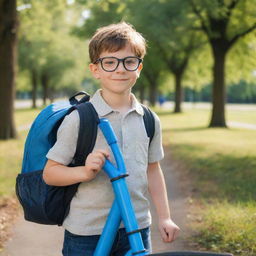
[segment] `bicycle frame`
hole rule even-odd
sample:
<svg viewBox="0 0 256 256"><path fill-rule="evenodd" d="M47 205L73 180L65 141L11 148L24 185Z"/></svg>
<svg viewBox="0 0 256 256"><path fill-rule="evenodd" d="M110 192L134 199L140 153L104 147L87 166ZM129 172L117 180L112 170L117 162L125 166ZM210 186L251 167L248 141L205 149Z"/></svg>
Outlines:
<svg viewBox="0 0 256 256"><path fill-rule="evenodd" d="M125 256L129 256L134 255L140 256L149 255L147 251L145 250L140 232L129 193L125 179L128 176L121 151L120 150L117 143L117 139L111 126L107 119L100 119L99 128L100 128L112 151L116 162L117 168L108 160L106 160L103 169L109 177L112 184L113 190L115 195L115 199L113 203L105 225L93 256L109 255L111 249L117 232L120 225L121 221L123 221L128 237L131 249L127 252Z"/></svg>

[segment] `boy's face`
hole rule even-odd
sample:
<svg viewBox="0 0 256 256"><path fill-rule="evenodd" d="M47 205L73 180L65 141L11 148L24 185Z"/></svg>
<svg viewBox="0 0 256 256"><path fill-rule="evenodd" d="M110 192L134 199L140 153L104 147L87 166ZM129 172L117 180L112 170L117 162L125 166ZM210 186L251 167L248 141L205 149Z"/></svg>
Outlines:
<svg viewBox="0 0 256 256"><path fill-rule="evenodd" d="M142 63L140 63L138 69L134 71L127 71L124 67L122 62L120 62L116 70L112 72L108 72L102 69L101 63L93 64L91 63L89 66L92 73L95 78L100 80L101 88L110 92L117 94L123 94L129 92L136 82L136 81L139 76L142 69ZM136 56L129 45L126 46L126 47L115 52L103 52L100 54L100 58L109 57L115 57L119 59L122 59L129 56Z"/></svg>

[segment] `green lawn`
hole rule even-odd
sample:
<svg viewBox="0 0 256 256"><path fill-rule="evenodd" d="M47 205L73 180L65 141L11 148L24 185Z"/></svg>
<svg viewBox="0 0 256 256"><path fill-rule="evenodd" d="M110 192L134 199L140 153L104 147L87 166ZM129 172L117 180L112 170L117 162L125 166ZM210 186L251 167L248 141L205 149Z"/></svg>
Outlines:
<svg viewBox="0 0 256 256"><path fill-rule="evenodd" d="M197 223L193 228L198 230L197 235L193 238L198 244L200 248L204 248L212 251L222 251L231 252L235 255L251 256L256 255L256 205L255 201L256 197L256 130L235 129L207 128L210 114L208 110L189 110L184 113L178 114L173 114L166 112L159 113L162 122L164 142L171 147L174 159L183 163L189 171L193 181L193 185L197 190L197 199L203 206L199 213L203 218L203 222ZM254 119L254 113L246 113L246 117L241 115L240 110L236 113L230 113L238 119L231 121L246 122Z"/></svg>
<svg viewBox="0 0 256 256"><path fill-rule="evenodd" d="M42 109L34 109L28 108L30 109L19 109L15 111L15 123L17 127L25 125L30 124L32 121L40 111Z"/></svg>
<svg viewBox="0 0 256 256"><path fill-rule="evenodd" d="M14 194L15 188L14 189L15 183L15 179L18 173L20 172L21 168L23 150L24 146L24 142L28 131L20 131L19 135L17 140L0 141L0 181L1 179L0 186L0 197L7 197ZM17 110L15 113L15 122L17 127L24 126L30 124L39 112L39 110L24 109L22 110Z"/></svg>

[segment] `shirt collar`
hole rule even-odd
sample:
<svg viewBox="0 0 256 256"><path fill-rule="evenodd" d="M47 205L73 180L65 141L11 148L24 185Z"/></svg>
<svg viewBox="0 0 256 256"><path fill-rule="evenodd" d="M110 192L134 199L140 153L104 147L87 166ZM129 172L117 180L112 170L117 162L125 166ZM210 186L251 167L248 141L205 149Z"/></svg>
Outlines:
<svg viewBox="0 0 256 256"><path fill-rule="evenodd" d="M90 101L92 103L96 110L99 116L104 116L112 112L113 112L113 110L105 101L101 95L101 91L100 89L96 91L96 92L93 96Z"/></svg>
<svg viewBox="0 0 256 256"><path fill-rule="evenodd" d="M132 110L135 110L138 114L143 116L144 115L144 111L141 105L136 98L134 94L131 94L132 100Z"/></svg>
<svg viewBox="0 0 256 256"><path fill-rule="evenodd" d="M102 117L107 115L114 111L106 102L103 98L101 94L101 89L100 89L96 91L96 92L93 96L90 101L92 103L96 110L99 116L103 116ZM132 107L130 111L136 111L138 114L143 116L144 115L144 111L141 105L136 98L134 94L131 94L132 100Z"/></svg>

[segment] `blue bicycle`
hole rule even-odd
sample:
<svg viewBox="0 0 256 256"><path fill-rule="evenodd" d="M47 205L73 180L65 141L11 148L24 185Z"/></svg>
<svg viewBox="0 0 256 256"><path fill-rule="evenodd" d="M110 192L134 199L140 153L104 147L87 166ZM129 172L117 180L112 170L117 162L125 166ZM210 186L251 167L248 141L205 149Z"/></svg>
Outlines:
<svg viewBox="0 0 256 256"><path fill-rule="evenodd" d="M111 126L107 119L100 119L99 126L113 153L116 163L117 168L108 160L106 160L103 169L110 178L115 196L115 198L100 239L95 250L94 256L105 256L109 255L117 232L122 220L126 230L131 248L124 256L130 256L134 255L139 256L149 255L176 256L232 256L232 254L222 253L198 252L185 251L181 252L169 252L154 254L150 254L145 250L140 232L127 186L125 179L128 176L122 155L117 143L117 139Z"/></svg>

